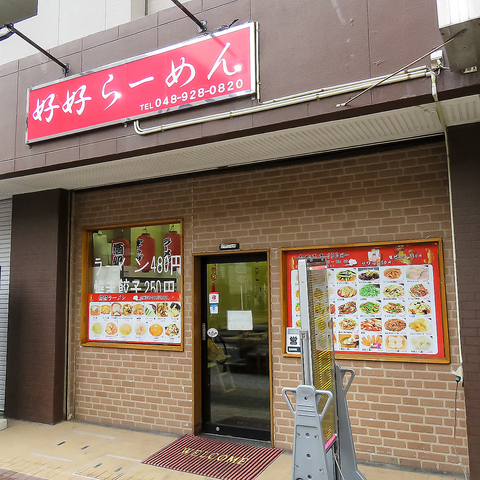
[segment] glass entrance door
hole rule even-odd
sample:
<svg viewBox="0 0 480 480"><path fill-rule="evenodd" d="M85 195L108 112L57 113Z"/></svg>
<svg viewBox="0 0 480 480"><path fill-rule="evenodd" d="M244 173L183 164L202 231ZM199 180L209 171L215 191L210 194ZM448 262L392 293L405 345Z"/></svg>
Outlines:
<svg viewBox="0 0 480 480"><path fill-rule="evenodd" d="M266 253L252 254L224 255L205 257L202 263L202 380L203 432L265 440L270 440L271 417L270 412L269 344L268 321L269 300L268 279L268 265Z"/></svg>

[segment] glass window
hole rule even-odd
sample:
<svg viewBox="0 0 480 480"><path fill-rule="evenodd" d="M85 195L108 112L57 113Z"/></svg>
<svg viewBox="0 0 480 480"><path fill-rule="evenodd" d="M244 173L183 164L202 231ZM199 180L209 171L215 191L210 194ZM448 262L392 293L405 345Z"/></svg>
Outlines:
<svg viewBox="0 0 480 480"><path fill-rule="evenodd" d="M181 297L182 283L182 226L180 221L166 223L87 229L84 233L84 257L85 273L83 291L87 293L88 300L83 304L82 345L121 346L139 348L182 349L182 301Z"/></svg>

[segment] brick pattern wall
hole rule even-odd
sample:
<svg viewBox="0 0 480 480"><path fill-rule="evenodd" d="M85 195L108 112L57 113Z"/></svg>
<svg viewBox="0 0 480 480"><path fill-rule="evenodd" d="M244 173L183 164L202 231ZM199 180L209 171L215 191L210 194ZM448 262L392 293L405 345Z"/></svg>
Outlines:
<svg viewBox="0 0 480 480"><path fill-rule="evenodd" d="M282 357L280 275L280 248L386 241L402 241L432 237L444 239L447 300L452 365L360 361L340 361L341 366L352 366L358 374L349 392L349 408L358 458L362 460L451 472L461 472L453 440L455 382L453 372L458 367L459 355L454 293L451 230L445 150L442 142L322 160L297 161L271 166L200 175L141 185L131 185L81 192L75 195L73 242L76 253L73 260L72 279L73 286L70 369L72 415L79 419L184 434L192 431L192 269L194 253L216 252L221 242L239 242L242 250L270 249L272 358L273 364L274 439L276 447L292 448L293 419L281 395L282 386L298 386L301 372L299 359ZM184 266L185 352L148 351L79 347L80 309L81 233L83 227L131 222L147 222L180 217L184 220ZM466 466L467 456L463 393L459 391L456 449Z"/></svg>

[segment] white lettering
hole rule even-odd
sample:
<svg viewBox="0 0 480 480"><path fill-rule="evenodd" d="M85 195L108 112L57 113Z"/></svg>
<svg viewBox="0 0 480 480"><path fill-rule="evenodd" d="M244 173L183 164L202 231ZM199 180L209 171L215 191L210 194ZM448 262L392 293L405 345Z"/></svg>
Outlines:
<svg viewBox="0 0 480 480"><path fill-rule="evenodd" d="M108 93L105 92L105 88L107 84L114 80L114 75L110 74L108 79L104 84L102 88L102 97L105 99L109 98L110 96L114 96L113 97L109 105L103 109L105 110L109 108L122 96L120 92L116 91L112 91Z"/></svg>

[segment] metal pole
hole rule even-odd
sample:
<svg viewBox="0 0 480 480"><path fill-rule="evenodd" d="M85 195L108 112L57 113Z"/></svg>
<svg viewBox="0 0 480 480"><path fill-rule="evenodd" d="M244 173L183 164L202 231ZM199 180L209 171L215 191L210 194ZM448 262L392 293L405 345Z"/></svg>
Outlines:
<svg viewBox="0 0 480 480"><path fill-rule="evenodd" d="M463 29L455 34L449 39L431 50L422 56L411 62L400 69L383 78L375 84L370 86L364 90L343 103L337 104L336 107L343 107L347 105L354 100L365 93L378 86L390 78L404 71L417 62L430 55L441 48L449 43L453 40L458 36L466 32L467 29Z"/></svg>
<svg viewBox="0 0 480 480"><path fill-rule="evenodd" d="M69 71L69 65L61 62L48 52L30 39L15 28L13 24L6 24L5 27L13 33L17 34L19 36L28 43L45 55L56 63L62 67L65 76L67 76Z"/></svg>
<svg viewBox="0 0 480 480"><path fill-rule="evenodd" d="M179 8L190 18L197 24L201 32L206 32L207 28L205 22L203 22L197 19L180 1L176 0L170 0Z"/></svg>

